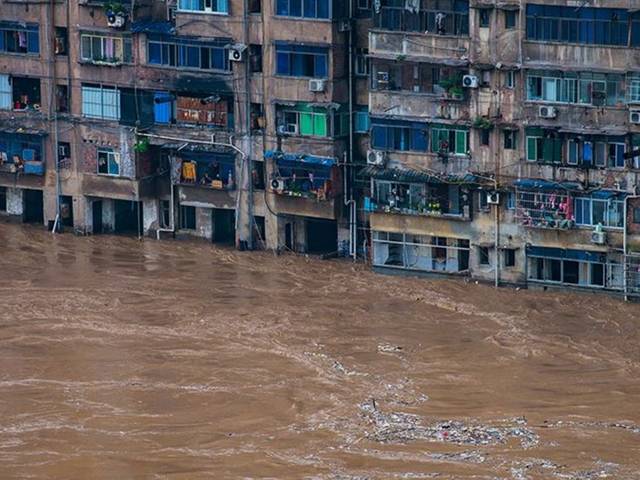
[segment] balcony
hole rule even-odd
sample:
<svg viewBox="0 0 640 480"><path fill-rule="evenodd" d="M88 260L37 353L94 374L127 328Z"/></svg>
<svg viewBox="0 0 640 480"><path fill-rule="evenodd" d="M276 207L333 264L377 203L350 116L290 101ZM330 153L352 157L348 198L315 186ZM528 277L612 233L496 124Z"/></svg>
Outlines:
<svg viewBox="0 0 640 480"><path fill-rule="evenodd" d="M155 196L157 179L155 176L139 179L100 174L84 173L82 176L82 190L85 195L95 197L111 198L122 200L136 200L142 198L151 198Z"/></svg>
<svg viewBox="0 0 640 480"><path fill-rule="evenodd" d="M40 187L44 184L45 164L43 153L43 141L45 133L37 130L29 130L21 128L4 128L0 134L0 183L4 186L14 186L23 188Z"/></svg>
<svg viewBox="0 0 640 480"><path fill-rule="evenodd" d="M446 36L422 33L379 31L369 31L369 53L373 58L435 63L455 67L466 67L469 63L469 51L470 41L468 37L462 37Z"/></svg>
<svg viewBox="0 0 640 480"><path fill-rule="evenodd" d="M317 157L309 155L295 154L286 154L281 152L267 151L266 158L274 159L274 168L270 183L270 192L272 193L277 211L281 213L319 218L336 219L335 198L339 197L341 190L340 172L333 158Z"/></svg>

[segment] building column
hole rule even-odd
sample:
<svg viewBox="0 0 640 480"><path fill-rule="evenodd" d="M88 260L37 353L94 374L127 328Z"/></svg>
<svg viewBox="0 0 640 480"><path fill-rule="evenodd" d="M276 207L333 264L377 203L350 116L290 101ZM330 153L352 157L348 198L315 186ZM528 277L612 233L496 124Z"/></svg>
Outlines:
<svg viewBox="0 0 640 480"><path fill-rule="evenodd" d="M23 193L22 189L18 188L6 187L6 200L7 208L6 210L9 215L14 215L19 216L23 215L24 211L24 204Z"/></svg>
<svg viewBox="0 0 640 480"><path fill-rule="evenodd" d="M152 235L159 227L159 201L155 199L151 199L142 201L143 217L143 235Z"/></svg>
<svg viewBox="0 0 640 480"><path fill-rule="evenodd" d="M213 210L210 208L196 207L196 235L211 241L213 240Z"/></svg>
<svg viewBox="0 0 640 480"><path fill-rule="evenodd" d="M74 230L77 234L89 234L93 232L92 202L86 197L81 195L73 197L73 208Z"/></svg>
<svg viewBox="0 0 640 480"><path fill-rule="evenodd" d="M58 213L58 205L56 193L55 189L44 188L43 193L43 210L44 224L49 226L49 222L53 223L55 220Z"/></svg>

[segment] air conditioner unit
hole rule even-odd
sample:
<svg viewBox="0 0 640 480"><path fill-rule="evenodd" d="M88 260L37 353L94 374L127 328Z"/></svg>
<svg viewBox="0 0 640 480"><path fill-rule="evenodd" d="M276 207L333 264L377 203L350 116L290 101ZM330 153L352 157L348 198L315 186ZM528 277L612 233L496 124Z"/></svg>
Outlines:
<svg viewBox="0 0 640 480"><path fill-rule="evenodd" d="M285 186L284 180L280 179L273 179L271 182L271 188L272 190L277 192L281 192L284 190Z"/></svg>
<svg viewBox="0 0 640 480"><path fill-rule="evenodd" d="M473 75L464 75L462 81L462 83L463 87L468 88L478 88L479 84L479 80L477 76Z"/></svg>
<svg viewBox="0 0 640 480"><path fill-rule="evenodd" d="M629 113L629 119L630 123L635 124L640 124L640 110L631 110Z"/></svg>
<svg viewBox="0 0 640 480"><path fill-rule="evenodd" d="M487 192L487 204L496 205L500 204L500 196L499 192Z"/></svg>
<svg viewBox="0 0 640 480"><path fill-rule="evenodd" d="M556 107L552 106L540 106L538 112L538 116L541 118L545 118L552 119L557 117L557 112Z"/></svg>
<svg viewBox="0 0 640 480"><path fill-rule="evenodd" d="M107 19L107 26L111 28L115 28L122 29L125 25L126 19L126 15L123 13L117 13L110 11L106 13Z"/></svg>
<svg viewBox="0 0 640 480"><path fill-rule="evenodd" d="M384 166L386 162L386 152L378 150L369 150L367 153L367 164L371 165L380 166Z"/></svg>
<svg viewBox="0 0 640 480"><path fill-rule="evenodd" d="M314 92L324 92L325 90L325 80L317 79L313 79L309 80L309 91Z"/></svg>
<svg viewBox="0 0 640 480"><path fill-rule="evenodd" d="M240 62L244 60L244 52L247 47L243 44L235 44L230 47L229 52L229 61Z"/></svg>
<svg viewBox="0 0 640 480"><path fill-rule="evenodd" d="M591 234L591 243L599 245L604 245L606 241L606 232L599 229L595 229Z"/></svg>

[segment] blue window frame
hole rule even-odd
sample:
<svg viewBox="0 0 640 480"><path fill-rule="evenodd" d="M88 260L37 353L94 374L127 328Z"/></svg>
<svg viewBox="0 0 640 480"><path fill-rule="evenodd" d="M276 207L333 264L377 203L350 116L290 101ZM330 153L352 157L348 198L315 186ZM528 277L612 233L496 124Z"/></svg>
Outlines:
<svg viewBox="0 0 640 480"><path fill-rule="evenodd" d="M185 38L158 36L160 35L150 35L148 40L147 57L148 64L175 67L181 67L204 70L230 71L230 66L226 47L231 41L227 39L220 39L210 42L201 42Z"/></svg>
<svg viewBox="0 0 640 480"><path fill-rule="evenodd" d="M368 133L371 125L369 114L367 107L363 107L358 109L355 113L355 127L354 129L356 133Z"/></svg>
<svg viewBox="0 0 640 480"><path fill-rule="evenodd" d="M229 14L229 0L178 0L178 10L188 12L212 13L219 14Z"/></svg>
<svg viewBox="0 0 640 480"><path fill-rule="evenodd" d="M0 22L0 52L24 54L39 54L39 28L37 24L20 24L16 22Z"/></svg>
<svg viewBox="0 0 640 480"><path fill-rule="evenodd" d="M153 106L154 112L154 123L166 124L170 123L173 117L173 107L174 97L166 92L154 92L154 102Z"/></svg>
<svg viewBox="0 0 640 480"><path fill-rule="evenodd" d="M276 43L276 74L285 76L300 77L327 78L328 72L328 56L329 49L326 47L319 47L300 45L281 43Z"/></svg>
<svg viewBox="0 0 640 480"><path fill-rule="evenodd" d="M426 152L428 147L428 131L427 124L421 123L380 119L371 119L371 143L373 148L384 150L405 151L419 151Z"/></svg>
<svg viewBox="0 0 640 480"><path fill-rule="evenodd" d="M331 15L331 0L277 0L276 5L276 15L283 16L303 18L330 19Z"/></svg>
<svg viewBox="0 0 640 480"><path fill-rule="evenodd" d="M527 22L526 27L528 40L553 41L570 43L626 46L628 44L629 24L630 15L626 9L545 5L528 4L526 12ZM633 28L637 28L634 23Z"/></svg>

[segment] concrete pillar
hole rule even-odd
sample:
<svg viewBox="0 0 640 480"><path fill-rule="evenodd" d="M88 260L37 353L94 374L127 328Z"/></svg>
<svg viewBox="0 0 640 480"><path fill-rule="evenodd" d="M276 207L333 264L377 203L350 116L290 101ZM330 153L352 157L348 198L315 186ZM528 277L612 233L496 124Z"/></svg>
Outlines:
<svg viewBox="0 0 640 480"><path fill-rule="evenodd" d="M294 249L296 252L303 253L307 252L306 219L303 217L295 216L297 217L292 217L295 226L294 229L295 240Z"/></svg>
<svg viewBox="0 0 640 480"><path fill-rule="evenodd" d="M57 209L58 207L55 189L43 189L43 211L44 223L46 226L50 222L54 222L58 213Z"/></svg>
<svg viewBox="0 0 640 480"><path fill-rule="evenodd" d="M101 199L102 203L102 215L103 231L106 233L111 232L115 230L115 203L113 199L108 199L105 198Z"/></svg>
<svg viewBox="0 0 640 480"><path fill-rule="evenodd" d="M268 211L265 215L265 240L267 249L276 250L284 243L284 220Z"/></svg>
<svg viewBox="0 0 640 480"><path fill-rule="evenodd" d="M7 187L6 192L7 213L11 215L21 216L24 212L24 206L23 191L19 188L15 188Z"/></svg>
<svg viewBox="0 0 640 480"><path fill-rule="evenodd" d="M143 215L143 231L144 235L148 235L153 233L159 226L159 204L158 200L152 199L154 200L146 200L142 201Z"/></svg>
<svg viewBox="0 0 640 480"><path fill-rule="evenodd" d="M73 207L74 229L75 233L80 234L89 234L93 232L92 202L86 197L81 195L73 197Z"/></svg>
<svg viewBox="0 0 640 480"><path fill-rule="evenodd" d="M197 236L211 240L213 239L213 226L212 209L208 208L196 207L196 234Z"/></svg>

